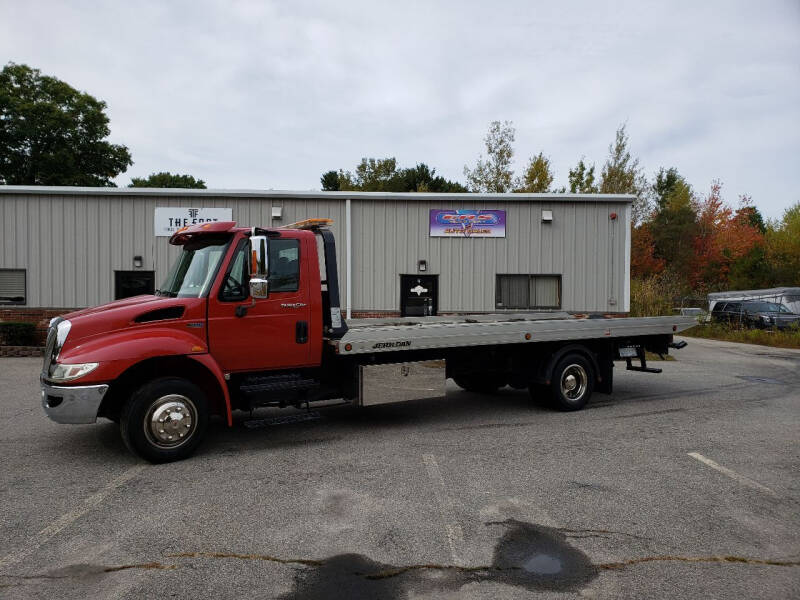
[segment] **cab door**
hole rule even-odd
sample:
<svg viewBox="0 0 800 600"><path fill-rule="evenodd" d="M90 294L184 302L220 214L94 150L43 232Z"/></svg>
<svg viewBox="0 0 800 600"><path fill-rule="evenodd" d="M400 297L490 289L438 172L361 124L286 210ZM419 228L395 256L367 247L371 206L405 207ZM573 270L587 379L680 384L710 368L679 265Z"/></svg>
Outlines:
<svg viewBox="0 0 800 600"><path fill-rule="evenodd" d="M268 370L310 366L309 321L310 317L309 286L300 275L303 271L300 240L288 233L269 241L269 297L253 301L249 293L249 240L243 237L236 246L223 272L220 283L209 299L208 310L208 330L210 351L225 372Z"/></svg>

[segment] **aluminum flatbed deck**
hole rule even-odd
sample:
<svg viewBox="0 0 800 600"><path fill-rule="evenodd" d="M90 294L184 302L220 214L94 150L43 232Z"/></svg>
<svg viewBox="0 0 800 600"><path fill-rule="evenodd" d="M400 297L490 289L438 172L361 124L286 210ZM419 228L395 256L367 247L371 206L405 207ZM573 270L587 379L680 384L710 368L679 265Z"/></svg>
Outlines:
<svg viewBox="0 0 800 600"><path fill-rule="evenodd" d="M352 319L348 321L348 330L340 340L328 340L340 355L447 348L610 338L621 338L671 334L682 331L696 324L695 318L677 316L651 317L581 318L561 312L537 313L463 315L449 317L425 317L370 319Z"/></svg>

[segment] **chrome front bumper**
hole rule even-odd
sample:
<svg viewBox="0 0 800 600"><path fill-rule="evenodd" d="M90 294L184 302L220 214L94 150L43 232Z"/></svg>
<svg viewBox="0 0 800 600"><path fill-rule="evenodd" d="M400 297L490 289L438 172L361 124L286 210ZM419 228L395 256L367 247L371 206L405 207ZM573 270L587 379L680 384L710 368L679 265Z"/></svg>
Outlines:
<svg viewBox="0 0 800 600"><path fill-rule="evenodd" d="M41 392L43 409L49 418L56 422L66 424L86 424L96 422L98 410L109 386L105 384L88 386L57 386L51 385L41 379Z"/></svg>

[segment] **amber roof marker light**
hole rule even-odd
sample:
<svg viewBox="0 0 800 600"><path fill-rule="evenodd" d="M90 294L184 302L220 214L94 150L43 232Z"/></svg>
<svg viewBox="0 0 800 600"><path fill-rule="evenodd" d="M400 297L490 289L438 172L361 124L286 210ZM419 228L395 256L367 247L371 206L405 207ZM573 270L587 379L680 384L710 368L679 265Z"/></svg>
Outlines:
<svg viewBox="0 0 800 600"><path fill-rule="evenodd" d="M308 230L331 226L334 222L333 219L327 218L311 218L300 221L279 227L278 229L293 229Z"/></svg>

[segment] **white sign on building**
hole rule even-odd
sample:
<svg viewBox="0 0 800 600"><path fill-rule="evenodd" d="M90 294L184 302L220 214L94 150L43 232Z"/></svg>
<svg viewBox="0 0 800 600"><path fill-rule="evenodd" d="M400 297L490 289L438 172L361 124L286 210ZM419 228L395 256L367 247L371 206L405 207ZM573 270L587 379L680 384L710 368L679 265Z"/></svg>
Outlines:
<svg viewBox="0 0 800 600"><path fill-rule="evenodd" d="M232 208L200 208L178 207L155 207L154 230L155 236L171 236L182 227L211 222L222 221L232 221Z"/></svg>

